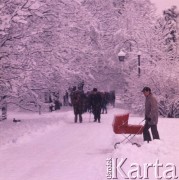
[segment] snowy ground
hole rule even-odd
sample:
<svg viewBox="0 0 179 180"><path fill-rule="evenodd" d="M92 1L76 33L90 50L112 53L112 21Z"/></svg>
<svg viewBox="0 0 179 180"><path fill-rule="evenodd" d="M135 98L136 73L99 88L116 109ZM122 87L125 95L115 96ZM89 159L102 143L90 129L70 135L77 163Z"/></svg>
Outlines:
<svg viewBox="0 0 179 180"><path fill-rule="evenodd" d="M163 179L173 179L179 175L178 171L179 165L179 142L177 136L179 125L179 119L170 119L160 118L158 127L161 138L161 141L154 141L148 144L143 143L141 134L132 140L143 145L140 148L129 143L120 145L115 150L113 146L123 135L115 135L112 130L112 122L115 114L125 113L117 108L110 108L108 114L102 115L102 123L93 123L93 117L87 113L83 115L84 122L75 124L73 121L73 113L71 109L63 109L57 112L45 113L41 115L29 113L19 113L11 112L8 117L8 121L0 122L0 179L3 180L103 180L110 178L111 172L109 166L109 162L113 162L113 169L112 174L115 179L126 179L125 173L127 174L135 168L136 172L133 172L131 179L142 179L146 179L145 168L144 164L154 164L155 166L148 169L148 179L153 180L160 176ZM143 118L131 115L129 119L130 124L138 124ZM117 168L116 164L122 163L122 157L125 161L121 168ZM23 120L19 123L13 123L12 120L14 118ZM155 172L157 163L164 167L158 167L157 172ZM144 177L139 178L139 175Z"/></svg>

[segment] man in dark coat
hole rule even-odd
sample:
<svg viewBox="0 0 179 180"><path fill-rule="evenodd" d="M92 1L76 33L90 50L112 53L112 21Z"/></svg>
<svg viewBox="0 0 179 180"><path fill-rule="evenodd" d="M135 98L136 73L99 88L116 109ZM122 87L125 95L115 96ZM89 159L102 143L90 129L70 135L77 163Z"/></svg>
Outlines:
<svg viewBox="0 0 179 180"><path fill-rule="evenodd" d="M79 115L79 122L82 123L82 115L83 111L84 107L83 109L83 104L84 96L85 96L83 91L79 90L80 89L76 90L76 86L74 89L73 87L73 91L71 95L71 100L73 107L75 118L75 123L77 123L78 117Z"/></svg>
<svg viewBox="0 0 179 180"><path fill-rule="evenodd" d="M91 103L90 102L92 109L92 111L94 115L94 122L97 122L97 120L99 124L101 119L100 113L101 115L101 110L102 98L100 92L97 91L97 88L94 88L92 92L90 101Z"/></svg>
<svg viewBox="0 0 179 180"><path fill-rule="evenodd" d="M151 141L151 138L149 130L151 127L151 131L152 133L153 139L160 139L159 136L158 129L157 131L158 117L158 104L156 99L151 92L151 89L148 87L144 87L142 91L145 97L146 97L145 104L145 123L143 133L144 141Z"/></svg>

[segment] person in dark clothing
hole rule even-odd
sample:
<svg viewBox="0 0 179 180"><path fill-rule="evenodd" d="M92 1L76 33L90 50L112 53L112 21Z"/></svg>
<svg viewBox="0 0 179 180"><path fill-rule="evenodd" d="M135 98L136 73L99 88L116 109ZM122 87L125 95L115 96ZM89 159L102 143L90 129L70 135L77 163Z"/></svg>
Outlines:
<svg viewBox="0 0 179 180"><path fill-rule="evenodd" d="M69 104L69 96L67 90L65 94L63 97L63 102L64 106L68 106Z"/></svg>
<svg viewBox="0 0 179 180"><path fill-rule="evenodd" d="M56 98L54 102L55 108L54 106L55 110L60 110L61 106L61 104L58 98Z"/></svg>
<svg viewBox="0 0 179 180"><path fill-rule="evenodd" d="M75 118L75 123L77 123L78 117L79 115L79 121L81 124L83 120L82 118L83 108L83 104L84 96L85 96L83 91L77 90L75 89L77 88L73 88L73 91L71 95L71 100L73 107Z"/></svg>
<svg viewBox="0 0 179 180"><path fill-rule="evenodd" d="M91 101L91 99L92 91L88 91L86 94L86 103L85 101L86 105L85 103L86 107L86 111L90 113L92 112Z"/></svg>
<svg viewBox="0 0 179 180"><path fill-rule="evenodd" d="M145 123L143 133L144 141L148 141L147 142L151 141L151 138L149 130L151 127L151 131L152 133L153 139L160 139L159 136L158 129L157 131L158 117L158 104L156 99L151 92L151 89L148 87L144 87L142 91L145 97L146 97L145 104Z"/></svg>
<svg viewBox="0 0 179 180"><path fill-rule="evenodd" d="M52 101L49 105L49 110L50 112L54 111L54 103Z"/></svg>
<svg viewBox="0 0 179 180"><path fill-rule="evenodd" d="M101 114L102 114L106 113L107 115L107 93L103 92L105 93L101 93L102 100L101 107Z"/></svg>
<svg viewBox="0 0 179 180"><path fill-rule="evenodd" d="M55 111L54 110L54 103L51 96L49 98L49 112Z"/></svg>
<svg viewBox="0 0 179 180"><path fill-rule="evenodd" d="M7 118L7 105L6 96L3 96L1 100L0 101L0 105L2 113L2 118L1 116L0 120L6 120Z"/></svg>
<svg viewBox="0 0 179 180"><path fill-rule="evenodd" d="M115 107L115 91L110 91L110 101L112 106Z"/></svg>
<svg viewBox="0 0 179 180"><path fill-rule="evenodd" d="M94 88L91 95L91 101L90 99L91 103L90 102L92 109L92 110L94 117L94 122L97 122L97 120L99 124L101 119L100 113L101 115L101 110L102 98L100 92L97 91L97 88Z"/></svg>

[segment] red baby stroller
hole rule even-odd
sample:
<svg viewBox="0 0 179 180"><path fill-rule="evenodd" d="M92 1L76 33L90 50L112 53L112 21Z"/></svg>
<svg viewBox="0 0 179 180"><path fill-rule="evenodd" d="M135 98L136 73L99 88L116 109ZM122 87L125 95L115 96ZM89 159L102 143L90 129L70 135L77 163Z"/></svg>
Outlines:
<svg viewBox="0 0 179 180"><path fill-rule="evenodd" d="M113 123L113 130L115 134L121 134L125 137L124 138L122 141L115 143L114 147L116 150L117 145L123 143L124 141L128 142L132 142L131 143L138 146L139 147L141 146L137 143L134 143L130 140L135 136L143 133L143 130L144 126L139 124L140 125L132 125L128 124L129 113L126 114L120 115L115 115ZM142 123L144 120L141 122ZM126 135L127 134L129 135Z"/></svg>

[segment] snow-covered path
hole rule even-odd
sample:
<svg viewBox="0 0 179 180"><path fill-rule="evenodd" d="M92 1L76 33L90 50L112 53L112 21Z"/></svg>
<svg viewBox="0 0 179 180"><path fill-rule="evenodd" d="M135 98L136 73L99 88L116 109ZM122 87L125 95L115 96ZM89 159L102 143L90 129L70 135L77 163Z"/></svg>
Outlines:
<svg viewBox="0 0 179 180"><path fill-rule="evenodd" d="M84 122L74 124L71 113L67 112L57 124L56 126L52 128L44 134L37 134L27 141L13 145L1 151L0 160L1 158L1 169L0 175L7 180L68 180L72 179L75 180L79 179L94 180L98 180L105 179L105 166L107 154L109 154L113 151L113 147L111 143L113 134L111 125L112 123L111 115L102 115L102 123L93 123L92 116L89 123L89 114L84 114ZM58 117L57 113L55 117Z"/></svg>
<svg viewBox="0 0 179 180"><path fill-rule="evenodd" d="M172 163L176 168L176 172L169 172L167 175L175 179L174 176L178 176L179 158L179 142L176 135L178 132L179 122L177 118L175 119L160 118L158 127L161 140L159 141L153 141L144 145L142 136L137 136L132 140L143 145L139 148L130 143L119 145L115 151L113 147L115 142L122 138L122 135L115 135L112 130L112 122L115 114L121 114L125 113L117 108L109 109L109 113L102 115L102 123L94 123L92 115L90 120L90 117L88 113L83 115L84 123L73 123L74 116L72 110L60 110L59 112L45 113L41 115L24 113L14 113L8 116L8 120L0 123L0 180L85 180L106 180L107 169L105 160L110 158L117 159L126 158L127 160L123 168L127 174L130 169L130 165L133 163L137 163L141 168L141 175L144 176L143 165L147 163L154 163L158 161L163 164L163 168L160 168L159 175L165 179L166 179L166 174L165 172L167 163ZM137 117L134 115L130 115L129 120L130 124L138 124L142 119L141 117ZM151 167L149 174L149 179L153 180L158 178L155 175L155 168ZM21 119L22 123L13 123L11 119L14 117ZM118 179L126 179L126 177L122 177L118 172ZM137 172L132 175L136 176ZM138 180L142 178L134 178Z"/></svg>

